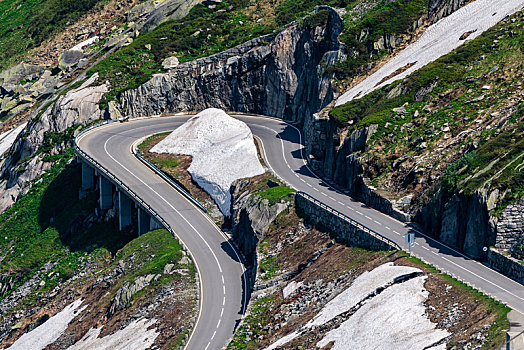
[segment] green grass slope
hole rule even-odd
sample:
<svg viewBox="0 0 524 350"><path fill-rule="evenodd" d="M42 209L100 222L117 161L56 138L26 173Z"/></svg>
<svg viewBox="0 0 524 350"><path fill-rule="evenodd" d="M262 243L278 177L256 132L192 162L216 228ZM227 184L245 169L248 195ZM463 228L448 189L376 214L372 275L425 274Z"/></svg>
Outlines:
<svg viewBox="0 0 524 350"><path fill-rule="evenodd" d="M69 22L73 22L88 11L92 9L97 3L108 1L106 0L48 0L44 1L38 0L4 0L0 2L0 47L2 47L2 53L0 56L0 70L12 65L30 49L40 44L51 36L67 26Z"/></svg>

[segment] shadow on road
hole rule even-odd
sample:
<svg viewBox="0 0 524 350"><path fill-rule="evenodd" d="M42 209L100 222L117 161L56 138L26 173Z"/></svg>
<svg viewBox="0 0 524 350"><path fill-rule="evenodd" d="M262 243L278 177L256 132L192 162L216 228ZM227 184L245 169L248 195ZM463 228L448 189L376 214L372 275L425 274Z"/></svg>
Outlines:
<svg viewBox="0 0 524 350"><path fill-rule="evenodd" d="M255 280L254 276L253 271L256 271L256 266L252 267L246 267L242 258L239 259L239 255L233 247L235 243L231 240L222 243L221 247L232 260L243 265L245 269L241 277L242 292L242 296L241 305L239 312L239 317L235 324L235 330L239 324L241 320L242 315L246 312L247 307L254 285Z"/></svg>

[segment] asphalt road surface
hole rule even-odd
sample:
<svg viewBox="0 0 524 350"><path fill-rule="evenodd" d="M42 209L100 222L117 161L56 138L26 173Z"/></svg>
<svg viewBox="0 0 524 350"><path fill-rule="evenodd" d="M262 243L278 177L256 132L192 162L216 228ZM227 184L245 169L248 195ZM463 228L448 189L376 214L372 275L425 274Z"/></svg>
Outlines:
<svg viewBox="0 0 524 350"><path fill-rule="evenodd" d="M79 147L102 164L152 206L170 225L189 250L198 268L202 297L199 317L186 349L220 349L226 345L243 314L246 303L244 270L239 256L224 234L194 205L132 155L130 146L145 135L173 130L192 116L177 116L146 118L123 123L114 123L93 129L80 137L78 141ZM390 239L406 249L404 242L404 233L415 232L416 240L412 253L430 264L505 303L517 312L524 314L524 286L508 278L479 262L468 258L459 252L390 217L359 202L333 188L316 176L307 166L304 155L300 132L294 127L276 119L232 114L237 118L247 123L253 132L263 143L264 158L274 173L296 189L305 192L362 224Z"/></svg>

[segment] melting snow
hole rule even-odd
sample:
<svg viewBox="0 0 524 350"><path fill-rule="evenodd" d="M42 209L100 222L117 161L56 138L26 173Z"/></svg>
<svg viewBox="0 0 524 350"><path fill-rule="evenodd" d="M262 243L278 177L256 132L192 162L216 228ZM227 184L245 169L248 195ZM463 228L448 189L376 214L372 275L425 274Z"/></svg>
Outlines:
<svg viewBox="0 0 524 350"><path fill-rule="evenodd" d="M193 178L216 202L224 215L229 216L231 199L230 190L231 185L235 180L263 174L264 170L258 159L257 152L251 131L245 123L231 117L219 109L210 108L201 112L174 131L162 141L152 148L151 152L189 155L193 157L191 165L188 169Z"/></svg>
<svg viewBox="0 0 524 350"><path fill-rule="evenodd" d="M76 45L69 50L74 51L82 51L84 47L88 46L98 41L99 39L98 35L88 39Z"/></svg>
<svg viewBox="0 0 524 350"><path fill-rule="evenodd" d="M25 127L27 123L24 123L17 127L1 134L0 135L0 157L10 148L16 139L17 136L22 132Z"/></svg>
<svg viewBox="0 0 524 350"><path fill-rule="evenodd" d="M387 349L393 350L414 349L424 349L438 342L449 335L447 331L435 328L435 324L430 321L425 314L424 301L428 298L428 293L424 288L425 276L415 278L400 284L393 285L368 302L337 328L327 333L323 339L316 346L320 348L334 340L333 350L340 350L351 349L355 350L382 349L387 345ZM446 343L431 347L432 350L446 350Z"/></svg>
<svg viewBox="0 0 524 350"><path fill-rule="evenodd" d="M341 105L355 98L359 98L376 89L403 78L429 63L450 52L465 42L475 38L507 16L521 10L524 5L524 0L476 0L458 10L429 27L417 41L402 51L376 72L338 98L336 105ZM405 67L414 63L409 69L382 83L377 84L382 80L398 69ZM466 40L460 40L461 35L467 32L472 32Z"/></svg>
<svg viewBox="0 0 524 350"><path fill-rule="evenodd" d="M154 343L159 334L155 328L149 328L157 321L154 319L142 319L140 320L135 320L123 329L119 330L112 334L98 339L98 337L103 327L90 329L84 336L84 337L67 350L141 350L150 348Z"/></svg>
<svg viewBox="0 0 524 350"><path fill-rule="evenodd" d="M29 332L21 336L12 346L7 349L12 350L25 350L29 349L34 350L39 350L43 349L57 340L67 328L70 322L83 310L88 306L86 305L80 308L83 301L79 299L67 306L60 312L50 318L40 326Z"/></svg>
<svg viewBox="0 0 524 350"><path fill-rule="evenodd" d="M424 288L425 277L417 277L402 283L391 285L378 295L365 300L379 288L389 285L401 276L422 271L418 269L405 266L396 266L391 263L386 263L369 272L365 272L355 279L350 286L325 305L323 309L310 321L303 327L281 338L265 350L273 350L312 330L316 327L324 324L361 303L361 307L337 328L327 333L317 346L322 347L332 341L336 342L332 349L382 349L385 345L390 350L400 349L423 348L436 342L449 335L448 331L435 329L435 325L426 317L424 302L428 298L428 293ZM445 343L441 346L433 349L445 349Z"/></svg>
<svg viewBox="0 0 524 350"><path fill-rule="evenodd" d="M324 307L306 326L311 327L321 325L356 306L360 301L366 298L369 294L374 293L377 289L393 282L395 278L408 274L416 272L421 272L421 270L415 268L404 266L396 266L391 263L386 263L369 272L365 272L355 279L351 286L327 303Z"/></svg>
<svg viewBox="0 0 524 350"><path fill-rule="evenodd" d="M302 283L304 282L299 282L291 281L283 290L283 295L284 299L289 298L287 297L291 295L304 284Z"/></svg>

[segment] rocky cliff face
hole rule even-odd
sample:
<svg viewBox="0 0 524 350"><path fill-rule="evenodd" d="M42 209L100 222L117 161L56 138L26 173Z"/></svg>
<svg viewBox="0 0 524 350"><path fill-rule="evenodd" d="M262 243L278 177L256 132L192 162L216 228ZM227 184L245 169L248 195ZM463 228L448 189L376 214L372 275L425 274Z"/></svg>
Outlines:
<svg viewBox="0 0 524 350"><path fill-rule="evenodd" d="M329 19L325 25L314 27L301 23L294 24L278 34L258 38L214 56L178 65L167 73L155 75L152 79L138 88L124 93L121 100L125 113L134 117L172 112L200 110L211 107L234 111L256 113L282 118L289 121L303 124L304 120L324 107L333 99L330 76L324 74L325 68L333 63L339 56L339 43L337 38L342 30L342 21L337 12L330 8L320 8L329 12Z"/></svg>
<svg viewBox="0 0 524 350"><path fill-rule="evenodd" d="M8 154L0 169L1 180L0 185L0 212L11 206L21 194L28 190L28 184L49 168L51 164L44 161L43 156L38 150L45 142L47 135L62 133L71 128L92 121L102 118L102 113L99 109L98 104L103 94L108 91L105 84L94 86L98 75L94 75L80 86L59 97L55 104L46 109L40 117L36 116L26 127L18 137ZM53 155L60 151L65 151L69 145L62 143L69 140L64 139L61 143L54 141L48 152Z"/></svg>
<svg viewBox="0 0 524 350"><path fill-rule="evenodd" d="M495 244L496 236L495 220L489 217L488 206L489 193L485 190L480 190L470 195L466 195L458 193L452 194L446 193L441 189L417 215L415 219L422 227L425 232L447 244L464 252L470 256L476 258L486 258L482 247L488 247Z"/></svg>
<svg viewBox="0 0 524 350"><path fill-rule="evenodd" d="M448 16L463 6L468 1L464 0L430 0L428 6L429 9L428 13L430 17L434 23L443 18L444 17Z"/></svg>
<svg viewBox="0 0 524 350"><path fill-rule="evenodd" d="M423 208L417 206L418 201L412 201L413 196L396 190L401 187L405 188L421 176L421 171L428 171L417 165L423 161L422 157L409 164L409 169L401 169L406 178L382 183L384 191L377 191L367 177L374 179L383 172L373 169L388 166L390 173L399 172L399 168L406 166L401 164L409 157L390 154L383 159L375 160L372 152L367 152L368 141L376 130L373 125L355 130L327 117L323 113L307 120L305 130L306 147L312 168L347 192L369 205L403 221L410 221L414 219L421 224L428 233L450 245L474 257L485 257L482 247L493 245L497 242L516 241L520 234L515 232L515 222L518 218L506 219L503 230L509 232L505 237L497 236L497 218L491 217L489 213L493 208L494 189L486 189L467 196L461 193L438 194ZM443 0L434 0L429 2L428 18L436 21L458 10L467 1ZM403 88L401 84L386 91L388 98L394 98L400 94L398 90ZM392 116L405 114L404 106L391 110ZM427 148L426 144L414 140L411 147ZM457 142L461 142L460 138L468 133L457 134ZM444 125L441 129L448 133L450 128ZM433 183L439 178L435 176L428 181ZM426 94L428 91L417 91L417 94ZM381 149L388 146L381 144ZM412 124L407 122L406 127Z"/></svg>
<svg viewBox="0 0 524 350"><path fill-rule="evenodd" d="M248 187L250 183L249 180L238 180L233 185L231 189L232 197L232 230L233 238L243 255L247 260L247 266L254 267L253 271L256 271L256 264L257 260L256 253L257 244L264 239L270 225L282 211L286 209L288 205L284 203L278 203L271 205L267 199L263 199L255 194L250 193Z"/></svg>

